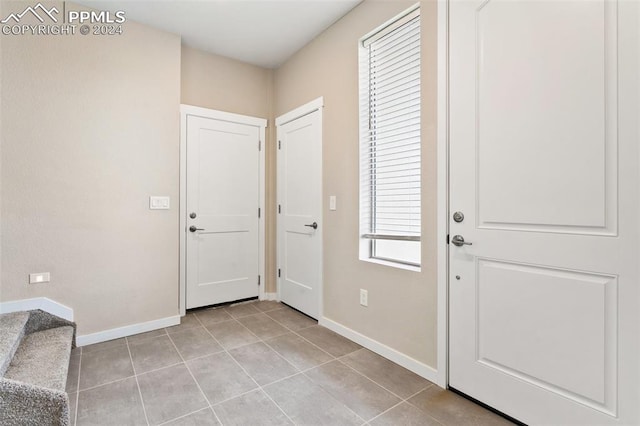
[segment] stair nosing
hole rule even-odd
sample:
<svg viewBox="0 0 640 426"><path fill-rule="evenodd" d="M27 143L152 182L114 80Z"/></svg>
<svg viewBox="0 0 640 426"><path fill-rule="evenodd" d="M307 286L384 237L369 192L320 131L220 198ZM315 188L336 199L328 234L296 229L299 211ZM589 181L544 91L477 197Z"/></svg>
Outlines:
<svg viewBox="0 0 640 426"><path fill-rule="evenodd" d="M22 318L22 324L17 323L20 328L19 332L17 333L17 337L12 343L12 345L6 355L1 361L0 368L0 377L4 376L9 368L12 361L21 343L24 338L27 324L30 316L28 312L24 311L19 311L0 315L0 318L5 317L15 317Z"/></svg>
<svg viewBox="0 0 640 426"><path fill-rule="evenodd" d="M65 391L66 385L66 378L68 373L69 361L71 354L71 337L73 333L73 327L69 326L62 326L35 332L24 336L5 373L4 377L8 379L44 388ZM38 372L33 363L43 361L43 353L37 353L38 346L32 346L34 339L38 339L42 336L46 339L51 337L48 335L55 335L56 331L65 333L69 336L68 343L66 338L59 340L54 340L53 343L57 345L55 354L62 356L56 360L48 357L44 358L48 367L56 366L58 374L40 377L45 381L31 380L34 378L25 379L25 374Z"/></svg>

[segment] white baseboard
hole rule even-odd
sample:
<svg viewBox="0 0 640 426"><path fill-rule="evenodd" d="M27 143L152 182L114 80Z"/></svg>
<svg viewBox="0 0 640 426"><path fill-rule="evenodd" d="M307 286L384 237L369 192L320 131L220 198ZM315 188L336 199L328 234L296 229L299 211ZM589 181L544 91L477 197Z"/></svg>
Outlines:
<svg viewBox="0 0 640 426"><path fill-rule="evenodd" d="M91 344L98 343L154 330L176 325L180 323L180 316L173 316L150 321L97 332L95 333L77 336L77 346L85 346Z"/></svg>
<svg viewBox="0 0 640 426"><path fill-rule="evenodd" d="M0 303L0 313L8 313L12 312L34 310L39 309L69 321L73 321L74 315L73 309L45 297L38 297L40 298L35 298L10 301Z"/></svg>
<svg viewBox="0 0 640 426"><path fill-rule="evenodd" d="M412 358L392 348L353 330L323 316L319 321L319 325L323 326L349 339L374 352L381 356L390 360L434 383L438 383L438 371L434 368Z"/></svg>
<svg viewBox="0 0 640 426"><path fill-rule="evenodd" d="M278 300L277 297L277 293L265 293L264 295L264 299L261 300L273 301Z"/></svg>

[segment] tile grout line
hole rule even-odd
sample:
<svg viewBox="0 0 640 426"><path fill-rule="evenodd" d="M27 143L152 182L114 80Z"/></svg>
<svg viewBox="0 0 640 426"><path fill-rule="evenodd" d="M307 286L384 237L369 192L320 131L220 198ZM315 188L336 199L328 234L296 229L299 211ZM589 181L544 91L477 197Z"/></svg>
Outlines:
<svg viewBox="0 0 640 426"><path fill-rule="evenodd" d="M170 368L177 366L183 363L184 362L180 361L172 364L157 368L139 373L136 374L136 376L141 376L156 372Z"/></svg>
<svg viewBox="0 0 640 426"><path fill-rule="evenodd" d="M418 391L412 394L404 400L409 403L409 399L411 399L427 389L431 388L432 387L436 385L432 383L430 383L430 384L426 386Z"/></svg>
<svg viewBox="0 0 640 426"><path fill-rule="evenodd" d="M285 358L277 351L270 346L266 341L266 340L261 338L255 333L239 321L237 322L241 324L241 325L257 338L259 339L259 342L254 342L257 343L262 343L266 346L271 350L279 357L294 368L297 372L300 372L300 369L295 366L295 365ZM278 336L274 336L273 338L280 337ZM233 348L236 349L238 348Z"/></svg>
<svg viewBox="0 0 640 426"><path fill-rule="evenodd" d="M409 400L426 390L436 385L432 383L429 384L429 385L417 392L411 395L407 398L406 398L404 402L417 409L421 412L437 422L439 424L444 426L445 422L434 416L429 412L425 410L424 410L411 402Z"/></svg>
<svg viewBox="0 0 640 426"><path fill-rule="evenodd" d="M254 342L228 349L223 346L213 334L204 324L195 312L194 315L195 319L205 330L220 346L223 350L215 353L225 352L257 386L257 388L218 402L212 405L210 401L205 396L217 419L220 420L214 410L213 407L233 399L238 398L260 389L283 413L290 421L291 419L285 411L266 393L264 389L233 356L229 351L253 344L258 343L262 343L295 369L296 373L269 383L264 386L269 386L288 379L297 375L301 374L308 379L310 379L306 373L334 361L338 361L350 370L399 399L399 402L380 413L368 421L361 417L342 402L334 397L322 386L312 380L317 385L326 393L354 414L363 421L363 425L369 424L370 421L380 416L401 404L407 400L388 389L365 374L345 363L340 359L365 348L361 348L339 357L334 356L296 332L315 326L315 325L294 330L266 313L279 309L273 309L270 311L260 311L256 309L257 312L247 315L235 317L224 310L230 318L213 324L227 322L234 320L244 329L257 338L259 342ZM325 362L310 367L306 369L300 369L271 346L267 341L284 335L287 333L266 338L262 338L239 320L241 319L261 314L265 314L268 319L281 326L286 330L329 356L331 359ZM430 386L429 385L414 394L410 395L409 399ZM167 333L176 350L178 350L170 334L171 333ZM214 355L214 353L195 358L196 359ZM195 378L189 369L194 381ZM180 356L184 361L182 355L178 352ZM203 394L202 389L197 384Z"/></svg>
<svg viewBox="0 0 640 426"><path fill-rule="evenodd" d="M320 365L312 367L303 371L302 371L281 355L274 349L264 340L254 333L247 327L239 321L237 320L238 324L239 323L257 338L277 355L291 365L294 369L298 371L297 373L280 379L268 384L269 385L282 381L295 376L301 374L308 379L321 388L322 390L339 403L343 405L346 409L350 411L354 414L359 418L363 420L363 424L366 424L366 419L364 419L358 414L340 400L336 398L323 387L314 381L309 377L305 373L305 372L320 366ZM275 404L279 406L264 390L259 384L261 389ZM328 355L335 358L322 364L323 365L333 361L338 360L327 352ZM282 324L284 328L291 330L283 324ZM276 319L271 319L279 324ZM303 336L299 336L304 340L306 340ZM279 408L284 412L284 411L280 406ZM229 354L232 358L234 357L230 354ZM245 371L246 375L249 373ZM320 350L325 351L318 347ZM235 361L239 364L240 366L239 362ZM288 419L290 417L287 415Z"/></svg>
<svg viewBox="0 0 640 426"><path fill-rule="evenodd" d="M290 417L283 409L263 388L246 370L229 352L225 347L221 345L226 353L242 370L256 385L261 392L280 410L289 421L294 425L296 424ZM217 341L211 332L205 327L205 330ZM256 390L255 388L251 390L242 395L245 395ZM245 328L245 326L234 318L239 324ZM216 413L216 416L220 422L222 425L222 423ZM225 401L221 401L215 405L217 405ZM215 409L211 408L215 415ZM228 400L239 397L237 396ZM195 317L200 321L199 318ZM248 328L246 329L251 332Z"/></svg>
<svg viewBox="0 0 640 426"><path fill-rule="evenodd" d="M393 396L399 399L397 403L386 409L370 419L364 421L363 425L367 425L374 420L391 410L406 402L410 404L408 400L433 385L434 384L429 384L429 385L412 394L406 399L398 395L377 382L363 373L344 363L339 359L349 355L347 354L341 357L324 363L306 370L302 373L305 373L313 369L318 368L331 362L335 361L339 362L346 367L352 370L356 373L382 389L388 392ZM310 377L305 374L311 381L329 393L320 383L318 383ZM429 415L430 418L436 419Z"/></svg>
<svg viewBox="0 0 640 426"><path fill-rule="evenodd" d="M339 358L335 360L340 363L357 374L363 377L372 383L378 386L382 389L388 392L392 395L399 399L402 402L406 400L401 396L392 391L381 384L377 382L363 373L343 362Z"/></svg>
<svg viewBox="0 0 640 426"><path fill-rule="evenodd" d="M77 426L78 410L79 401L80 385L80 378L82 366L82 356L83 352L81 346L80 349L79 361L78 372L77 385L75 399L76 399L73 425L71 426Z"/></svg>
<svg viewBox="0 0 640 426"><path fill-rule="evenodd" d="M264 385L259 385L262 387L267 387L281 382L291 378L305 373L317 367L330 363L335 360L330 360L316 366L313 366L304 370L300 370L295 373L279 379L268 383ZM219 403L228 401L236 397L232 397L224 400L213 405L218 405ZM244 395L251 392L256 389L252 389L241 394L238 396Z"/></svg>
<svg viewBox="0 0 640 426"><path fill-rule="evenodd" d="M272 317L268 315L271 319L285 328L295 335L299 337L305 341L328 355L334 359L338 358L334 356L303 336L298 333L297 331L299 331L307 329L316 326L321 326L317 323L308 327L304 327L297 330L294 330L283 323ZM292 308L287 308L290 309ZM275 336L278 337L280 336Z"/></svg>
<svg viewBox="0 0 640 426"><path fill-rule="evenodd" d="M212 405L212 408L218 406L219 406L225 403L244 396L257 391L263 391L262 387L259 386L258 388L253 388L249 390L243 392L235 396L230 397L219 401ZM248 377L251 378L251 376Z"/></svg>
<svg viewBox="0 0 640 426"><path fill-rule="evenodd" d="M132 375L120 378L96 385L88 388L82 389L82 391L86 391L91 390L107 385L119 382L128 379L138 376L140 376L155 372L180 365L183 362L178 362L173 364L157 368L137 374ZM210 355L205 355L200 358Z"/></svg>
<svg viewBox="0 0 640 426"><path fill-rule="evenodd" d="M399 401L395 404L380 413L368 420L364 419L363 417L356 413L359 417L363 419L364 421L363 425L369 424L372 421L376 419L388 411L407 401L400 396L380 384L366 375L360 372L349 365L344 363L339 359L343 357L341 357L323 363L314 367L309 368L303 371L303 373L306 373L310 371L323 366L332 362L337 361L346 367L352 370L357 374L363 377L387 392L399 399ZM305 374L305 378L306 377L318 386L319 386L324 390L331 395L328 390L326 390L322 384L318 383L306 374ZM409 397L413 397L427 388L424 388L414 394ZM338 399L334 397L336 400Z"/></svg>
<svg viewBox="0 0 640 426"><path fill-rule="evenodd" d="M189 366L177 347L170 334L168 333L170 341L178 353L184 364L187 370L196 384L199 390L204 397L207 402L209 408L214 415L219 424L223 425L222 424L209 399L192 372ZM199 324L200 323L207 333L209 333L216 343L221 347L223 347L208 330L204 326L200 320L197 315L193 314Z"/></svg>
<svg viewBox="0 0 640 426"><path fill-rule="evenodd" d="M164 425L174 421L208 409L212 411L217 421L222 423L214 407L244 396L253 392L259 391L271 401L282 413L288 420L295 424L292 419L282 407L266 392L265 388L296 376L301 375L319 387L324 393L363 421L362 425L366 425L406 402L440 424L440 420L408 401L412 398L434 385L430 382L424 387L405 398L398 395L364 373L349 365L345 361L349 355L367 349L362 347L346 354L336 357L298 332L317 326L322 327L318 324L314 324L294 330L270 315L270 313L280 310L295 312L283 304L281 307L263 311L253 306L256 312L237 317L233 316L224 308L209 308L201 311L205 312L219 309L226 314L229 318L211 323L210 326L233 320L251 335L255 337L257 341L226 349L207 327L197 313L192 312L197 324L174 333L168 333L168 327L161 329L163 333L147 337L131 342L128 335L123 340L126 346L134 375L80 390L82 359L86 355L83 347L79 347L80 351L77 383L75 415L73 426L77 425L79 409L79 393L129 379L134 377L141 400L146 422L150 423L138 378L143 375L170 368L184 364L199 390L207 402L207 406L162 423ZM189 359L191 361L223 353L229 356L233 361L257 387L248 391L212 404L193 374L186 361L174 341L172 336L195 330L201 326L206 332L219 346L220 350ZM320 384L316 382L307 375L310 371L321 367L334 361L338 361L345 367L401 400L367 421L346 405L342 400L335 397ZM262 343L294 369L295 373L271 382L262 386L230 352L257 343ZM177 363L147 371L138 374L133 363L131 345L159 338L167 336L182 361ZM297 367L268 342L287 335L300 339L298 343L306 343L329 356L329 360L304 369ZM273 323L283 328L284 333L264 338L262 338L240 320L257 315L265 315L264 319L273 321ZM114 347L86 352L91 353L117 349L119 345ZM260 362L261 369L266 364ZM251 301L246 304L256 303Z"/></svg>
<svg viewBox="0 0 640 426"><path fill-rule="evenodd" d="M306 374L308 371L316 367L306 370L301 374L309 381L316 386L323 392L335 401L337 402L353 414L359 419L363 421L361 425L367 424L367 420L363 418L360 414L357 413L346 404L343 400L336 397L321 385L314 380ZM335 361L334 360L326 362L325 364Z"/></svg>
<svg viewBox="0 0 640 426"><path fill-rule="evenodd" d="M247 376L248 377L254 382L262 394L266 396L284 415L291 423L295 425L296 424L293 420L282 408L264 389L256 379L254 379L252 375L250 375L248 371L239 363L237 359L235 359L223 345L226 354L234 361ZM262 341L257 335L250 330L243 324L235 318L234 319L235 321L243 327L247 329L250 333L257 337L259 341ZM251 390L242 395L246 395L248 393L255 391L255 389ZM218 404L219 404L225 401L220 401ZM253 342L256 343L258 342ZM247 346L249 345L244 345ZM236 349L238 348L233 348ZM232 399L234 398L229 398Z"/></svg>
<svg viewBox="0 0 640 426"><path fill-rule="evenodd" d="M323 349L321 347L310 340L301 335L294 331L293 333L304 341L310 344L316 348L330 356L333 360L334 360L338 359L335 356Z"/></svg>
<svg viewBox="0 0 640 426"><path fill-rule="evenodd" d="M237 349L257 343L263 343L281 358L295 369L296 373L269 383L265 387L274 384L303 373L303 372L280 354L267 343L266 340L261 338L238 319L264 314L270 319L287 330L293 333L293 330L265 313L288 308L284 307L272 309L268 311L261 311L255 308L258 312L252 314L235 317L223 308L230 317L230 319L213 323L215 324L232 321L236 322L259 340L256 342L248 343L236 347L227 349L217 339L198 317L197 314L195 315L197 319L211 336L215 340L219 343L223 350L242 370L258 387L238 395L218 402L213 405L219 405L223 403L248 394L257 390L259 390L278 407L283 414L294 424L296 424L280 406L264 389L233 356L229 351ZM282 336L286 333L279 336L275 336L270 339ZM246 302L247 304L256 302Z"/></svg>
<svg viewBox="0 0 640 426"><path fill-rule="evenodd" d="M296 334L293 330L289 329L293 335L299 337L305 342L310 344L329 356L331 359L303 370L298 368L285 358L276 350L267 343L267 341L262 339L241 323L234 318L218 322L217 324L224 322L236 321L260 341L243 344L232 348L226 349L198 318L201 325L192 327L182 331L174 333L167 333L156 336L152 336L139 341L141 342L164 337L169 337L173 345L177 348L171 337L174 334L179 334L193 330L202 327L213 339L222 348L218 351L188 359L191 361L196 360L223 352L227 352L231 356L232 356L228 351L243 348L258 343L263 343L271 349L278 355L298 370L298 373L285 377L288 378L300 373L308 371L312 369L336 360L337 358L325 351L321 348L303 337ZM92 390L106 385L115 383L137 376L145 375L151 373L176 366L187 360L139 373L135 373L132 375L116 379L86 388L80 389L78 384L78 392ZM103 349L89 353L94 353L107 350L119 349L119 347ZM270 383L276 383L286 378L283 378ZM285 335L271 337L269 340ZM123 347L129 344L128 339L127 342ZM136 345L140 342L135 342L132 344ZM178 349L178 353L183 359Z"/></svg>
<svg viewBox="0 0 640 426"><path fill-rule="evenodd" d="M243 324L236 318L234 318L238 323L246 329L279 356L295 368L299 372L268 384L271 385L295 376L301 374L313 383L334 400L340 404L357 417L363 421L363 425L367 423L367 420L362 417L341 401L332 395L328 391L305 374L309 370L319 367L323 365L337 360L337 357L334 356L307 339L277 320L268 315L267 316L272 320L279 324L301 338L317 348L323 352L324 352L334 359L302 371L282 356L267 343L251 330ZM267 397L273 401L290 420L289 416L284 411L257 382L248 373L230 353L229 354L232 358L245 372L250 378L256 382L256 383ZM316 324L298 330L301 330L315 326L320 324ZM369 380L369 377L364 376Z"/></svg>
<svg viewBox="0 0 640 426"><path fill-rule="evenodd" d="M157 425L158 426L163 426L173 422L177 420L183 419L187 417L205 410L209 410L213 411L210 405L209 406L196 410L175 418L166 421ZM216 419L218 420L217 417L216 415ZM215 413L214 411L214 415L215 417ZM206 400L206 395L205 398Z"/></svg>
<svg viewBox="0 0 640 426"><path fill-rule="evenodd" d="M83 392L92 390L108 385L120 382L135 377L135 375L130 375L130 376L119 378L115 380L113 380L94 386L80 390Z"/></svg>
<svg viewBox="0 0 640 426"><path fill-rule="evenodd" d="M341 356L336 358L336 360L365 378L374 383L398 398L403 401L409 402L407 401L423 391L435 385L426 379L412 372L411 373L424 380L428 382L428 384L417 391L411 394L406 398L403 397L397 394L363 372L362 372L348 364L343 361L343 359L353 354L362 350L369 350L363 347L360 349L352 352ZM398 364L383 357L386 360L402 368L405 368Z"/></svg>
<svg viewBox="0 0 640 426"><path fill-rule="evenodd" d="M271 316L267 315L274 321L282 326L312 345L333 358L333 359L301 371L299 372L328 393L328 391L321 385L317 383L305 373L330 363L336 361L353 371L358 375L364 378L399 399L398 403L395 404L371 419L368 420L364 419L363 425L365 425L404 402L408 402L408 398L411 398L433 385L430 384L411 395L406 399L387 388L365 374L357 370L349 365L344 363L341 359L358 351L367 349L363 347L354 351L350 352L339 357L334 356L306 338ZM262 340L266 345L277 353L279 354L266 340ZM270 385L294 376L293 375L268 384ZM314 326L310 326L297 330L299 331L312 327ZM354 412L358 417L363 418L360 416ZM271 339L278 337L280 336L276 336Z"/></svg>
<svg viewBox="0 0 640 426"><path fill-rule="evenodd" d="M284 410L263 388L244 368L232 355L228 353L231 358L244 372L258 387L259 390L282 412L289 421L294 425L297 424L291 418Z"/></svg>
<svg viewBox="0 0 640 426"><path fill-rule="evenodd" d="M341 356L342 357L335 359L342 364L368 380L373 383L377 385L394 396L401 400L400 401L367 421L369 423L379 417L398 406L404 403L408 403L418 409L420 409L413 404L409 402L409 398L410 399L427 389L435 385L430 383L426 386L415 392L411 394L406 398L404 398L384 386L353 367L343 362L342 359L352 353ZM432 416L427 413L426 414L430 417L440 423L440 421L436 419Z"/></svg>
<svg viewBox="0 0 640 426"><path fill-rule="evenodd" d="M378 418L397 407L406 402L407 401L402 400L380 413L374 417L368 420L367 424L368 424Z"/></svg>
<svg viewBox="0 0 640 426"><path fill-rule="evenodd" d="M256 308L259 312L239 317L236 318L227 312L231 319L235 320L257 338L268 347L275 352L282 358L299 371L298 373L277 380L268 384L269 385L285 380L298 374L304 373L327 364L333 361L338 361L343 365L354 371L354 372L388 392L400 400L400 401L397 405L403 402L409 402L407 400L434 385L431 383L423 388L406 398L402 397L353 367L343 362L342 359L356 352L367 349L362 346L358 349L338 357L334 356L303 336L297 332L303 330L316 326L321 326L317 324L295 330L294 330L266 313L278 310L286 310L288 309L294 312L293 310L285 305L281 307L272 309L267 311L261 311L257 308ZM331 357L331 360L316 365L303 370L294 365L283 356L266 341L283 336L284 334L265 339L261 338L238 319L244 318L261 314L261 313L267 315L270 319L286 329L306 342L310 344ZM236 349L253 344L258 342L254 342L232 348L231 349ZM237 305L257 303L252 301L243 302ZM215 310L219 308L211 308ZM233 306L238 306L236 305L230 305ZM346 339L352 341L351 339ZM225 348L227 352L229 351Z"/></svg>
<svg viewBox="0 0 640 426"><path fill-rule="evenodd" d="M134 341L130 341L130 337L136 336L140 334L145 334L143 333L136 334L129 336L125 337L127 344L131 344L132 343L134 344L155 338L161 337L169 334L166 330L166 327L163 328L158 330L164 330L164 334L160 334L155 336L149 336L141 338L138 338L138 339ZM153 330L149 332L145 332L145 333L149 333L157 330Z"/></svg>
<svg viewBox="0 0 640 426"><path fill-rule="evenodd" d="M148 426L150 425L143 396L142 395L138 379L136 372L135 366L133 362L132 356L128 340L126 338L125 340L126 346L129 356L134 375L133 377L135 378L136 384L141 401L141 406L142 404L143 411L147 425Z"/></svg>

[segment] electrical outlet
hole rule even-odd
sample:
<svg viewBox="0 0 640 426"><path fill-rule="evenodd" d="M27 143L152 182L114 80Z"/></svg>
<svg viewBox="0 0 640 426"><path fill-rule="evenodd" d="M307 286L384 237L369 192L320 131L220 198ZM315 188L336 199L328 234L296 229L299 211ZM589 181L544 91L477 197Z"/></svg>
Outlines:
<svg viewBox="0 0 640 426"><path fill-rule="evenodd" d="M36 284L50 282L50 274L49 272L45 272L43 273L37 273L29 274L29 283L32 284Z"/></svg>
<svg viewBox="0 0 640 426"><path fill-rule="evenodd" d="M367 307L368 305L368 291L364 289L360 289L360 305Z"/></svg>

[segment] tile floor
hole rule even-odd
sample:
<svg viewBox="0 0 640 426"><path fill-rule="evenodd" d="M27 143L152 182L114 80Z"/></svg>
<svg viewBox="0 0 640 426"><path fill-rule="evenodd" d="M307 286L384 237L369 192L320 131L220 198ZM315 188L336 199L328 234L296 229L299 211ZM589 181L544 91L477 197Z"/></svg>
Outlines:
<svg viewBox="0 0 640 426"><path fill-rule="evenodd" d="M407 370L318 325L315 321L277 302L255 301L221 308L196 310L187 314L178 326L75 349L71 358L67 388L71 400L72 425L286 425L492 425L511 424L504 419L450 392L445 391Z"/></svg>

